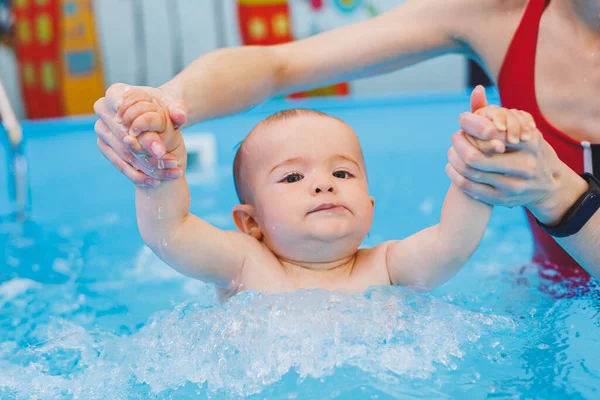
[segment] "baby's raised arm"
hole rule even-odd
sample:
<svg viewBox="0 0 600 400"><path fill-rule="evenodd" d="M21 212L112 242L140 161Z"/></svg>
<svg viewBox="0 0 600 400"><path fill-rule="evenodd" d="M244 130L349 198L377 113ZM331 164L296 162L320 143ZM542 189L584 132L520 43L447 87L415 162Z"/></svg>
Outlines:
<svg viewBox="0 0 600 400"><path fill-rule="evenodd" d="M425 229L403 240L386 242L386 262L391 282L398 285L410 286L422 290L431 290L441 285L455 275L464 265L478 246L482 238L491 215L492 207L472 198L452 184L447 194L442 210L440 223Z"/></svg>
<svg viewBox="0 0 600 400"><path fill-rule="evenodd" d="M245 255L256 246L255 239L238 232L221 230L190 213L190 195L185 176L181 175L178 179L158 181L154 187L136 187L136 206L138 225L143 240L163 261L185 275L213 283L227 290L234 290L240 277ZM130 121L151 121L154 126L164 129L157 133L164 137L167 151L175 155L185 172L187 156L183 139L180 131L174 128L166 109L158 103L144 99L141 93L137 101L129 103L125 113ZM130 93L134 98L137 93Z"/></svg>
<svg viewBox="0 0 600 400"><path fill-rule="evenodd" d="M386 243L386 261L392 283L413 286L428 290L439 286L456 274L467 261L479 244L491 216L492 207L471 197L453 183L444 202L440 223L424 230L404 240ZM536 123L531 115L520 110L511 110L493 105L487 105L472 113L463 113L459 119L462 130L477 127L486 132L489 140L481 140L462 133L488 157L507 150L529 140ZM461 182L467 185L467 179L448 166L447 172L456 184L461 186Z"/></svg>

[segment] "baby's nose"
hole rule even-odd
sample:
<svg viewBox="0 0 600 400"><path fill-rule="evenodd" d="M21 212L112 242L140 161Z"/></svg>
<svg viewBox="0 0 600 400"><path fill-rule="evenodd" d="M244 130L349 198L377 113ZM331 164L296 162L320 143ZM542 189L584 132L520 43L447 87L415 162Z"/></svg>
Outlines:
<svg viewBox="0 0 600 400"><path fill-rule="evenodd" d="M328 192L333 193L334 191L334 185L331 183L322 182L315 184L315 185L313 189L313 193L316 194L324 192Z"/></svg>
<svg viewBox="0 0 600 400"><path fill-rule="evenodd" d="M315 187L317 188L315 189L316 193L319 193L323 191L333 192L333 186L330 185L328 186Z"/></svg>

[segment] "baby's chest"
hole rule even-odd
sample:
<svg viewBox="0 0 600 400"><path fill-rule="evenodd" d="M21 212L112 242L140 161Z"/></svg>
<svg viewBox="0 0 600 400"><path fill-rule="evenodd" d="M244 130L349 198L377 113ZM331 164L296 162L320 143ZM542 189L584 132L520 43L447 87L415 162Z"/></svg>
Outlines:
<svg viewBox="0 0 600 400"><path fill-rule="evenodd" d="M280 263L263 262L256 265L248 265L245 272L238 291L253 290L264 293L282 293L305 289L321 289L351 293L360 293L372 286L379 285L389 285L390 281L388 272L380 257L373 257L374 254L366 257L359 257L357 261L349 273L340 275L335 272L325 271L319 274L303 273L291 273L283 268Z"/></svg>

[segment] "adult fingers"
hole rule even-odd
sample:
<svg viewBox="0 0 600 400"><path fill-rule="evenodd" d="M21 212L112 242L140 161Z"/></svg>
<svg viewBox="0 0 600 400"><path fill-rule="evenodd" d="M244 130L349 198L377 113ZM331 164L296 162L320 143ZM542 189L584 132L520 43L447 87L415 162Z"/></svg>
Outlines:
<svg viewBox="0 0 600 400"><path fill-rule="evenodd" d="M144 152L140 152L134 153L126 144L128 140L133 140L137 142L134 138L124 137L125 143L118 140L100 119L95 124L95 130L99 138L107 145L112 148L117 155L126 162L150 177L163 179L164 175L160 174L157 170L164 169L168 165L175 168L179 166L175 157L171 155L163 161L147 156ZM170 161L166 164L165 161Z"/></svg>
<svg viewBox="0 0 600 400"><path fill-rule="evenodd" d="M448 152L448 160L451 166L460 174L464 177L474 182L489 185L504 192L521 193L525 184L522 178L503 174L495 172L488 172L477 169L470 166L459 157L454 148L450 148Z"/></svg>
<svg viewBox="0 0 600 400"><path fill-rule="evenodd" d="M108 88L105 95L109 109L114 113L119 109L124 96L130 89L131 91L131 86L121 83L115 83Z"/></svg>
<svg viewBox="0 0 600 400"><path fill-rule="evenodd" d="M472 181L459 173L451 164L447 164L446 169L447 174L455 185L475 199L483 201L490 204L494 204L498 201L500 196L498 191L494 188L490 186Z"/></svg>
<svg viewBox="0 0 600 400"><path fill-rule="evenodd" d="M183 102L177 101L173 101L168 104L169 115L174 125L175 129L179 129L187 123L187 116L188 112L187 108Z"/></svg>
<svg viewBox="0 0 600 400"><path fill-rule="evenodd" d="M163 140L160 135L156 132L143 132L139 137L139 141L142 147L150 154L158 159L163 158L166 154L166 149Z"/></svg>
<svg viewBox="0 0 600 400"><path fill-rule="evenodd" d="M474 147L478 149L486 155L490 155L498 153L502 153L505 151L505 147L504 142L497 139L493 139L488 141L484 141L465 134L465 137Z"/></svg>
<svg viewBox="0 0 600 400"><path fill-rule="evenodd" d="M94 110L103 123L112 134L120 141L123 137L127 135L126 129L120 124L116 122L115 113L111 108L110 102L108 98L103 97L95 102L94 106Z"/></svg>
<svg viewBox="0 0 600 400"><path fill-rule="evenodd" d="M98 137L97 144L100 150L105 157L124 175L131 181L138 186L145 187L155 187L160 184L160 180L151 178L135 168L127 162L111 147Z"/></svg>
<svg viewBox="0 0 600 400"><path fill-rule="evenodd" d="M95 126L95 130L100 140L108 146L112 148L119 157L137 169L150 176L156 168L151 167L147 159L148 157L142 154L138 154L132 153L130 149L116 137L112 133L108 128L101 120L97 120Z"/></svg>
<svg viewBox="0 0 600 400"><path fill-rule="evenodd" d="M488 104L485 89L482 85L479 85L474 88L470 97L470 101L471 111L474 112L478 110L487 106Z"/></svg>
<svg viewBox="0 0 600 400"><path fill-rule="evenodd" d="M465 164L472 168L487 172L492 172L527 179L531 177L535 169L535 157L529 152L522 150L509 153L497 154L491 156L487 156L478 149L473 146L466 138L464 132L459 131L452 136L452 141L453 147L460 158Z"/></svg>
<svg viewBox="0 0 600 400"><path fill-rule="evenodd" d="M183 176L183 170L179 165L177 161L173 159L165 160L157 160L150 157L140 164L141 161L132 157L125 157L108 144L100 137L97 139L98 146L107 159L120 171L137 185L144 184L152 187L155 180L161 181L173 179L177 179Z"/></svg>

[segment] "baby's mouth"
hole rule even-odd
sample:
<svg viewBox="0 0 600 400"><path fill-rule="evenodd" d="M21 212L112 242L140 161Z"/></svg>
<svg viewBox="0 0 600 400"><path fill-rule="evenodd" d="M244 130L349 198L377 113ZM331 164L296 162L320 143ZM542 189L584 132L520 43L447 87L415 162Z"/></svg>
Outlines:
<svg viewBox="0 0 600 400"><path fill-rule="evenodd" d="M324 203L309 212L309 214L317 212L322 212L326 211L335 212L343 211L347 210L347 208L343 206L337 204L331 203Z"/></svg>

